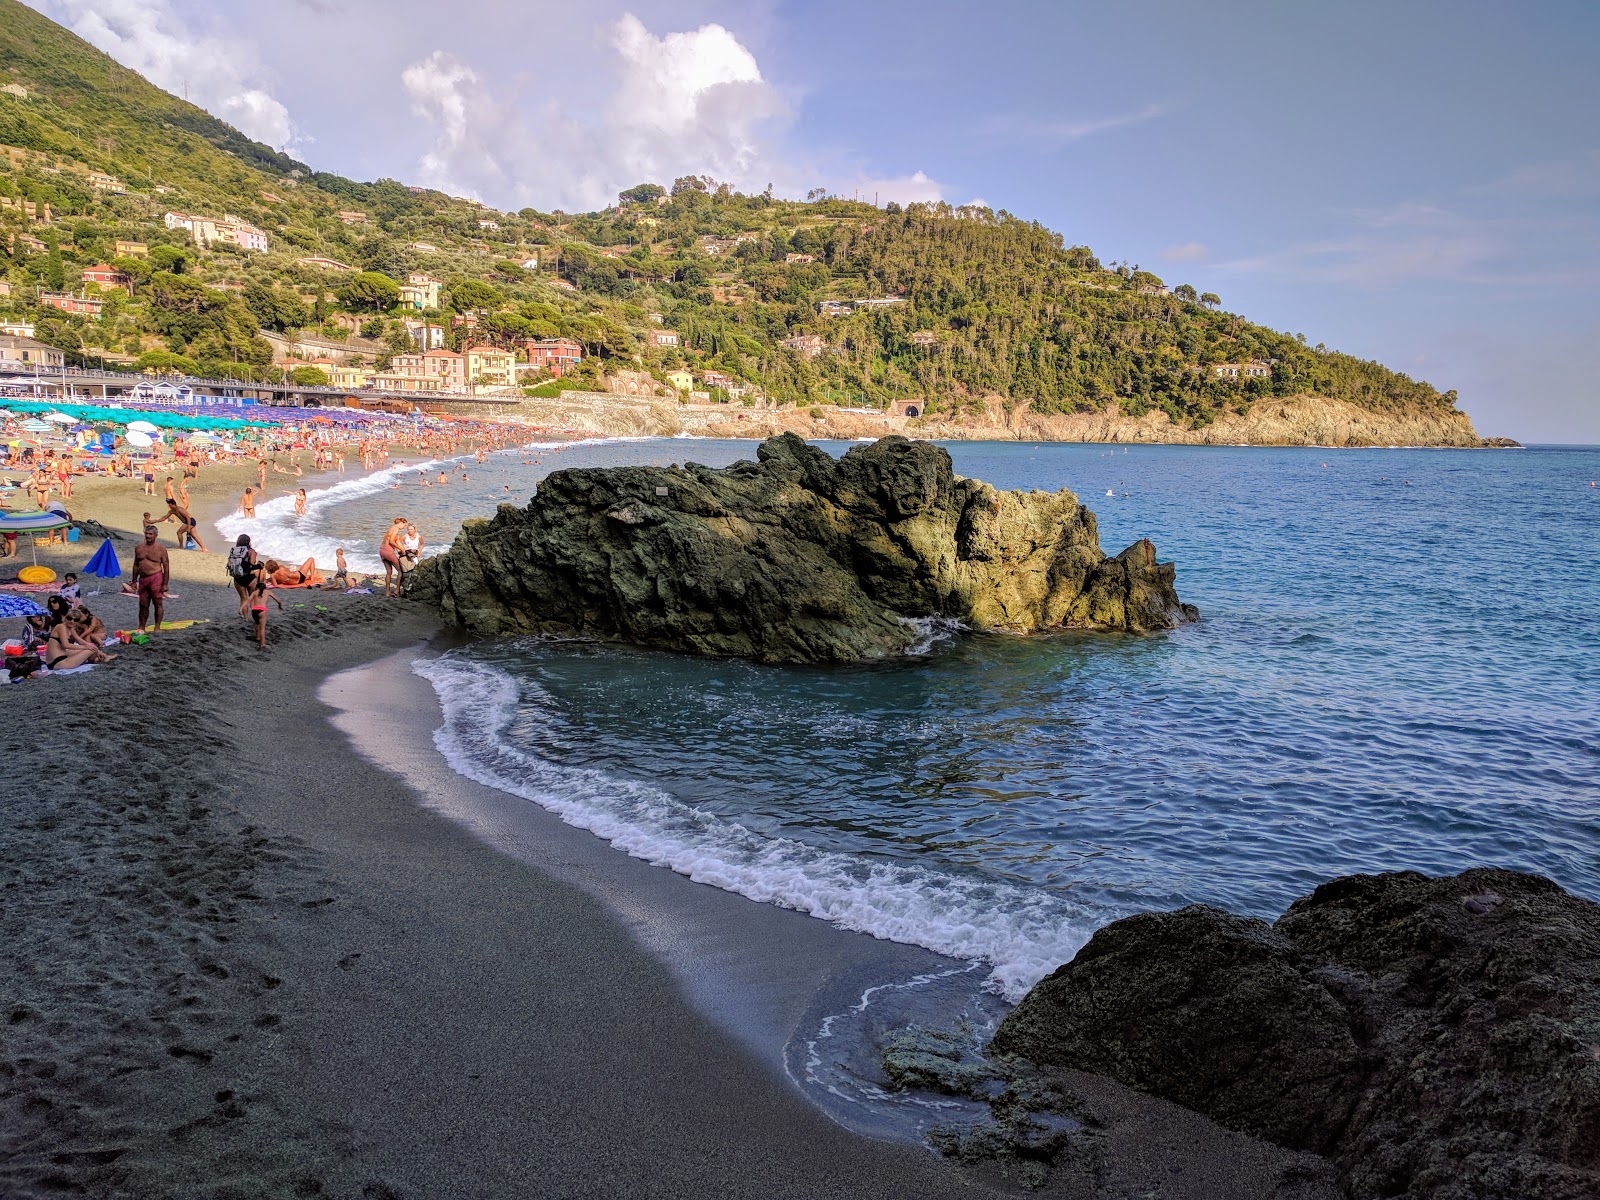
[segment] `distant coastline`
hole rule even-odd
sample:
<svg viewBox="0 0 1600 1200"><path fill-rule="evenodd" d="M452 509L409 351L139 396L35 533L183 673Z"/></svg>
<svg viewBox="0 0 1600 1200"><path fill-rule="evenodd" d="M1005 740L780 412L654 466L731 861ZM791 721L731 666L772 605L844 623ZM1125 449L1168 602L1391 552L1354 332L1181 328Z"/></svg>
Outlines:
<svg viewBox="0 0 1600 1200"><path fill-rule="evenodd" d="M849 440L899 434L915 439L943 441L1011 441L1325 448L1520 448L1512 438L1480 438L1468 415L1455 408L1426 412L1378 412L1326 397L1304 396L1256 403L1245 414L1227 413L1207 425L1188 429L1158 409L1137 417L1125 415L1114 405L1104 411L1072 414L1034 412L1029 405L992 397L957 417L940 413L928 416L858 411L830 406L766 408L735 405L684 405L669 401L591 393L566 393L561 399L522 399L513 411L503 404L481 405L483 416L515 416L541 426L600 436L685 436L760 440L787 431L804 437Z"/></svg>

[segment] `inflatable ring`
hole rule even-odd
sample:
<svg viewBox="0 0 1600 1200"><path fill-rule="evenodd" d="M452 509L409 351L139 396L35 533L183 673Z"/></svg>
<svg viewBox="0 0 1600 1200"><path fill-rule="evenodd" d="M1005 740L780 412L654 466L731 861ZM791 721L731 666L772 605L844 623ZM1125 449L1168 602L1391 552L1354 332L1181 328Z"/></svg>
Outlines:
<svg viewBox="0 0 1600 1200"><path fill-rule="evenodd" d="M53 582L57 577L55 571L47 566L37 565L32 565L21 569L18 573L19 581L26 584L47 584Z"/></svg>

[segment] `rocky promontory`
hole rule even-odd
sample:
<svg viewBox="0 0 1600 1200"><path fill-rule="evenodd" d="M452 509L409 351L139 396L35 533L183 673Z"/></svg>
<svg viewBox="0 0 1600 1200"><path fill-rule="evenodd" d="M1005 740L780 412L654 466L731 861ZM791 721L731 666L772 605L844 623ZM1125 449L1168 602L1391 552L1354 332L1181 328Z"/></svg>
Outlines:
<svg viewBox="0 0 1600 1200"><path fill-rule="evenodd" d="M1095 518L1071 492L1005 492L955 475L946 450L896 436L853 448L837 461L790 432L761 443L757 460L719 469L698 466L591 468L552 472L525 509L504 504L494 517L466 522L448 553L422 563L413 574L411 592L472 633L581 634L697 653L778 662L840 662L901 652L920 637L915 618L950 618L978 628L1024 633L1060 628L1139 632L1164 629L1199 615L1176 597L1173 564L1157 562L1150 542L1137 542L1112 559L1100 551Z"/></svg>
<svg viewBox="0 0 1600 1200"><path fill-rule="evenodd" d="M1600 1195L1600 906L1569 894L1547 879L1506 870L1480 869L1443 879L1408 872L1337 879L1299 900L1273 925L1203 906L1135 916L1104 927L1074 959L1038 984L1001 1025L989 1049L1049 1068L1091 1072L1207 1115L1226 1127L1330 1159L1349 1196L1457 1200L1517 1197L1588 1200Z"/></svg>

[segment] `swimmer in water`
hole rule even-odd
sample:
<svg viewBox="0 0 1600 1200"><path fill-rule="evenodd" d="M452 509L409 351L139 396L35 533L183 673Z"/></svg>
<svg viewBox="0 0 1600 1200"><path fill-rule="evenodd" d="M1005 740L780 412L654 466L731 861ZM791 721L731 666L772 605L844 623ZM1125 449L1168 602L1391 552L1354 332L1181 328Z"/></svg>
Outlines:
<svg viewBox="0 0 1600 1200"><path fill-rule="evenodd" d="M1106 496L1111 497L1114 495L1113 489L1109 488L1106 493Z"/></svg>

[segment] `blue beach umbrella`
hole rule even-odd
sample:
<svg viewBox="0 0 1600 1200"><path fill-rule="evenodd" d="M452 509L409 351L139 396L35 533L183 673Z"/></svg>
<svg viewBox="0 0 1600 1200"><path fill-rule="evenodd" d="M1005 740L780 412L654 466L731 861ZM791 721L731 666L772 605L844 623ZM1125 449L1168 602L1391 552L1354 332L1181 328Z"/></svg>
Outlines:
<svg viewBox="0 0 1600 1200"><path fill-rule="evenodd" d="M46 610L26 596L0 593L0 618L22 617L44 615Z"/></svg>
<svg viewBox="0 0 1600 1200"><path fill-rule="evenodd" d="M83 569L85 575L108 579L121 579L121 567L111 539L106 538Z"/></svg>

